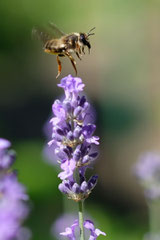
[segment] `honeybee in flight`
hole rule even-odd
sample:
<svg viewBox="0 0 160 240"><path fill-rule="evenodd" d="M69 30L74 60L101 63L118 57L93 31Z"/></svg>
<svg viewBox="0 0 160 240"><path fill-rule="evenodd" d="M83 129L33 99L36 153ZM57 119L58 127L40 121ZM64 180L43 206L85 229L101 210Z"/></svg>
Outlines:
<svg viewBox="0 0 160 240"><path fill-rule="evenodd" d="M89 36L94 35L92 31L96 28L95 27L91 29L88 33L78 33L76 32L68 34L63 33L63 32L56 27L53 23L49 23L49 27L52 28L52 34L48 34L47 32L39 30L38 28L34 28L32 33L37 35L39 39L41 39L44 45L44 47L43 45L44 52L52 54L57 55L58 71L56 78L58 78L61 72L62 66L60 59L60 57L63 57L67 56L70 60L75 71L76 75L77 75L76 61L75 60L72 55L72 53L76 53L77 56L81 61L81 57L82 53L85 54L84 47L87 46L88 48L89 53L90 51L91 45L89 41Z"/></svg>

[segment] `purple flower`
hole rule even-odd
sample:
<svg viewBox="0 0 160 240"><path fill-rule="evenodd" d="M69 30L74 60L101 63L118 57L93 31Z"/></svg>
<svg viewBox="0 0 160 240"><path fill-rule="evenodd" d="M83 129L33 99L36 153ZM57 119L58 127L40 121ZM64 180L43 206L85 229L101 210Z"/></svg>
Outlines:
<svg viewBox="0 0 160 240"><path fill-rule="evenodd" d="M56 239L60 240L64 240L64 236L63 235L59 236L61 232L64 232L64 228L65 229L69 226L71 226L74 221L77 217L77 214L73 213L66 213L57 218L55 222L53 224L51 228L51 232L52 236L56 237ZM80 239L78 238L79 236L79 231L78 224L76 228L75 227L75 231L74 233L76 237L76 239ZM85 231L85 239L88 239L90 235L90 234L88 230L89 229L84 229ZM89 217L88 214L86 215L87 219Z"/></svg>
<svg viewBox="0 0 160 240"><path fill-rule="evenodd" d="M99 235L103 235L106 236L106 234L100 230L99 229L95 229L94 224L91 220L85 220L84 222L84 226L86 229L90 231L90 235L88 240L96 240ZM66 237L70 240L75 240L80 238L76 238L77 234L75 234L76 227L77 228L79 228L79 224L78 220L75 220L73 224L70 226L72 227L68 227L64 230L66 231L59 234L62 235Z"/></svg>
<svg viewBox="0 0 160 240"><path fill-rule="evenodd" d="M11 144L8 140L1 138L0 139L0 170L8 169L13 163L15 159L15 152L12 150L8 150L8 149L11 145Z"/></svg>
<svg viewBox="0 0 160 240"><path fill-rule="evenodd" d="M66 213L66 214L61 215L60 217L56 219L56 220L53 224L51 228L51 233L54 237L55 235L57 239L61 239L61 240L63 239L64 240L64 239L63 235L62 237L59 236L60 232L61 232L65 229L66 229L68 225L71 225L74 221L75 218L76 220L77 215L73 213L73 214Z"/></svg>
<svg viewBox="0 0 160 240"><path fill-rule="evenodd" d="M54 165L57 164L56 157L56 156L61 159L63 160L67 157L62 157L63 153L63 149L60 150L57 148L62 148L60 144L66 134L69 138L73 137L76 139L82 137L80 138L85 138L84 134L85 136L86 131L82 132L82 126L76 125L78 126L74 128L73 134L68 127L68 123L66 126L66 121L68 120L68 116L72 114L73 113L74 118L78 118L76 119L81 122L83 118L83 121L84 125L90 123L90 125L94 123L96 118L96 114L95 110L87 101L85 96L80 97L76 97L78 98L78 107L74 107L71 101L71 99L65 98L64 99L64 94L63 97L60 97L60 100L55 100L54 105L53 103L52 110L54 115L55 116L51 118L51 120L46 122L43 129L48 140L52 137L52 141L49 141L48 145L44 147L43 154L47 162ZM75 87L74 84L74 78L71 77L71 82L67 82L68 86L66 89L70 88L76 92L78 91L79 85L82 80L80 80L79 84L75 84ZM95 138L90 135L92 139L88 138L87 140L90 145L91 142L96 144L97 145L99 144L97 140L100 138L95 137ZM65 80L62 85L65 89L64 84L66 81L67 77L66 76ZM61 127L60 126L62 123L63 127L64 129L65 127L65 133ZM91 161L92 163L94 159L92 157ZM68 133L67 134L67 129L68 129ZM66 148L65 151L67 151ZM73 111L74 108L74 113ZM53 129L53 134L52 132Z"/></svg>
<svg viewBox="0 0 160 240"><path fill-rule="evenodd" d="M64 89L65 94L65 98L62 100L56 100L52 106L52 110L54 115L50 122L52 123L52 138L48 144L49 146L54 145L54 151L61 168L62 172L59 173L58 176L62 181L59 185L59 189L62 193L66 194L68 198L80 203L79 204L81 205L83 201L87 198L95 186L97 182L98 176L91 176L87 182L85 175L87 168L90 168L99 153L94 149L96 145L99 145L99 137L93 135L96 129L96 125L92 123L95 122L89 118L90 112L90 105L87 101L85 96L81 95L85 85L83 83L81 79L70 75L66 76L68 77L63 78L58 86ZM67 227L64 232L61 233L61 235L66 237L70 240L76 240L75 228L78 228L78 232L83 232L79 229L79 223L77 219L71 227ZM86 220L84 226L86 229L90 230L90 235L89 240L93 240L97 238L100 234L104 235L106 234L99 230L94 228L93 222ZM84 225L82 222L80 225Z"/></svg>
<svg viewBox="0 0 160 240"><path fill-rule="evenodd" d="M96 240L99 235L103 235L106 236L106 234L100 230L99 229L95 229L94 224L91 220L86 220L84 223L84 227L89 230L90 230L90 235L89 240Z"/></svg>
<svg viewBox="0 0 160 240"><path fill-rule="evenodd" d="M68 75L68 76L62 79L60 84L58 84L58 86L63 88L65 92L66 96L66 98L70 97L70 94L76 94L82 91L83 91L83 89L85 85L83 84L81 79L77 77L73 77L70 75Z"/></svg>
<svg viewBox="0 0 160 240"><path fill-rule="evenodd" d="M65 230L65 232L60 233L60 235L65 236L70 240L76 240L75 232L75 228L79 225L77 218L72 225L70 226L72 227L67 227Z"/></svg>
<svg viewBox="0 0 160 240"><path fill-rule="evenodd" d="M58 177L62 180L67 179L65 178L70 178L70 177L72 178L76 165L76 163L73 159L67 160L69 159L65 160L61 163L61 169L64 170L64 171L58 174Z"/></svg>
<svg viewBox="0 0 160 240"><path fill-rule="evenodd" d="M92 176L87 183L84 177L83 176L80 184L77 183L73 180L63 180L63 182L59 184L59 190L64 193L67 194L68 198L73 200L77 202L86 199L88 197L92 190L95 186L97 182L98 176Z"/></svg>
<svg viewBox="0 0 160 240"><path fill-rule="evenodd" d="M19 183L18 183L16 175L13 173L9 173L11 174L7 174L1 175L0 180L0 240L2 239L8 240L12 239L16 239L18 235L21 228L21 223L23 219L25 219L28 214L28 208L25 204L24 201L28 200L28 196L26 195L24 186Z"/></svg>
<svg viewBox="0 0 160 240"><path fill-rule="evenodd" d="M26 233L28 232L29 234L29 230L24 231L24 228L21 227L21 224L26 217L27 217L29 209L25 203L26 200L28 200L28 197L24 186L18 182L16 174L12 171L8 171L8 168L12 165L14 160L15 160L15 153L12 151L7 149L11 146L11 143L7 140L1 138L0 141L0 240L28 240L30 235Z"/></svg>
<svg viewBox="0 0 160 240"><path fill-rule="evenodd" d="M56 119L54 118L53 117L52 122L57 123L62 120L65 120L66 118L66 112L64 108L62 102L61 104L60 100L56 100L52 106L52 110L53 112L56 117Z"/></svg>
<svg viewBox="0 0 160 240"><path fill-rule="evenodd" d="M160 198L160 154L156 153L148 152L140 157L140 159L136 165L134 169L135 175L137 176L141 183L144 188L146 197L151 199L155 199Z"/></svg>
<svg viewBox="0 0 160 240"><path fill-rule="evenodd" d="M0 139L0 151L8 148L12 145L11 144L8 140L1 138Z"/></svg>
<svg viewBox="0 0 160 240"><path fill-rule="evenodd" d="M70 75L61 80L61 83L57 85L63 88L65 93L65 98L62 100L55 100L52 109L54 115L50 122L52 123L52 138L50 142L49 141L49 146L54 145L55 154L62 170L58 176L62 180L68 179L74 181L74 173L78 168L79 174L84 174L86 169L93 163L98 154L98 153L93 150L94 146L99 144L99 137L93 135L93 134L97 126L90 122L88 122L90 118L86 117L89 113L90 104L87 101L85 96L78 95L83 91L84 85L80 78L75 78Z"/></svg>

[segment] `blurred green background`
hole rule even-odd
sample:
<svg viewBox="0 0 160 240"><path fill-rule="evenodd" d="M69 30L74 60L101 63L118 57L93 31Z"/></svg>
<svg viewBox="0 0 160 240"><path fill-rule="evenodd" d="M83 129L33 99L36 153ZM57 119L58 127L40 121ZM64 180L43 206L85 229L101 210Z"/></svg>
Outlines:
<svg viewBox="0 0 160 240"><path fill-rule="evenodd" d="M82 78L86 86L85 91L87 95L97 112L97 135L101 137L100 154L94 170L99 176L99 181L97 186L90 197L86 202L86 210L96 221L99 228L107 233L107 238L112 240L123 239L140 240L148 229L148 222L147 207L140 187L132 174L132 167L141 152L159 149L160 136L159 129L160 110L159 112L160 88L159 78L160 69L160 2L155 0L106 0L95 1L91 0L84 1L62 0L57 1L27 0L1 0L0 5L0 86L0 136L11 140L18 156L14 167L19 170L19 179L26 185L30 196L31 214L26 224L31 228L35 240L54 239L50 235L50 227L53 221L62 214L65 208L62 195L57 189L59 182L57 169L45 163L42 152L47 140L43 131L43 126L50 116L52 103L62 93L56 86L59 80L54 79L57 73L56 57L43 53L41 42L32 39L31 33L34 26L45 26L50 20L66 33L75 32L88 32L92 27L96 27L95 36L91 37L91 43L92 47L90 55L86 54L81 62L77 59L78 76ZM63 64L61 77L75 73L68 59L62 59ZM105 239L103 236L98 239Z"/></svg>

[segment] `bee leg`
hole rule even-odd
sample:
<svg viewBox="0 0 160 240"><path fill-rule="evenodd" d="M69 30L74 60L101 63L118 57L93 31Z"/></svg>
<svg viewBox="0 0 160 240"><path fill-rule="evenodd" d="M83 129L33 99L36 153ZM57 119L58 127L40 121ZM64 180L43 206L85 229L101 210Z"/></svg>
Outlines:
<svg viewBox="0 0 160 240"><path fill-rule="evenodd" d="M58 78L61 72L62 67L61 62L59 59L59 56L57 56L58 69L58 73L56 77L57 78Z"/></svg>
<svg viewBox="0 0 160 240"><path fill-rule="evenodd" d="M82 51L85 55L84 47L82 47Z"/></svg>
<svg viewBox="0 0 160 240"><path fill-rule="evenodd" d="M77 57L81 60L82 60L80 57L78 52L76 52Z"/></svg>
<svg viewBox="0 0 160 240"><path fill-rule="evenodd" d="M79 47L79 53L81 56L82 51L81 53L81 47Z"/></svg>
<svg viewBox="0 0 160 240"><path fill-rule="evenodd" d="M81 56L81 48L79 44L77 42L76 47L76 55L78 52Z"/></svg>
<svg viewBox="0 0 160 240"><path fill-rule="evenodd" d="M76 75L77 75L76 62L72 56L67 52L65 53L67 57L69 57L70 60L75 71Z"/></svg>

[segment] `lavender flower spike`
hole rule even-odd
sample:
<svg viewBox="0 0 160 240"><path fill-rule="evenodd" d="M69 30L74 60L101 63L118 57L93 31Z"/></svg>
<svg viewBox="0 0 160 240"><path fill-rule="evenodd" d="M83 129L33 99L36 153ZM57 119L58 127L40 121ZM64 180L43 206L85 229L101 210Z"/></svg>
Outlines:
<svg viewBox="0 0 160 240"><path fill-rule="evenodd" d="M53 103L52 110L54 115L50 122L52 123L52 140L47 144L51 145L54 144L55 154L62 170L57 176L63 181L59 185L59 189L62 193L66 194L68 198L78 202L79 210L79 222L77 219L72 226L65 229L65 231L60 234L67 237L70 240L76 240L75 229L79 225L79 240L85 240L84 226L85 227L90 230L91 234L89 240L96 240L100 234L106 235L99 230L94 228L93 222L86 220L84 224L83 215L83 202L89 195L97 183L98 175L91 176L89 180L86 179L85 174L86 170L92 165L98 154L94 147L99 144L99 137L93 135L96 128L94 121L89 119L90 112L90 105L87 101L85 96L81 95L85 86L80 78L69 75L67 77L63 78L58 86L64 89L65 96L63 101L57 100Z"/></svg>
<svg viewBox="0 0 160 240"><path fill-rule="evenodd" d="M87 182L86 181L84 175L86 170L94 161L98 154L97 152L93 151L93 146L99 144L99 137L92 135L97 127L93 124L87 121L88 117L86 118L90 113L90 105L87 101L85 97L80 95L83 90L85 85L83 84L81 79L76 77L75 78L70 75L66 76L68 77L63 78L58 86L64 89L65 97L63 101L57 100L56 99L52 107L54 116L51 120L52 126L52 139L49 143L49 145L54 144L55 148L55 155L57 156L62 172L60 172L58 176L61 180L65 180L69 181L70 188L69 186L70 195L65 190L65 182L61 183L59 187L63 193L67 193L70 199L72 195L75 196L75 190L80 195L72 198L76 202L78 198L81 202L81 200L86 198L94 187L97 181L97 176L94 184L90 180L87 185L85 190L83 190L85 184L81 182L81 186L74 188L75 184L74 173L77 170L84 177L83 181ZM85 191L85 195L81 193Z"/></svg>

